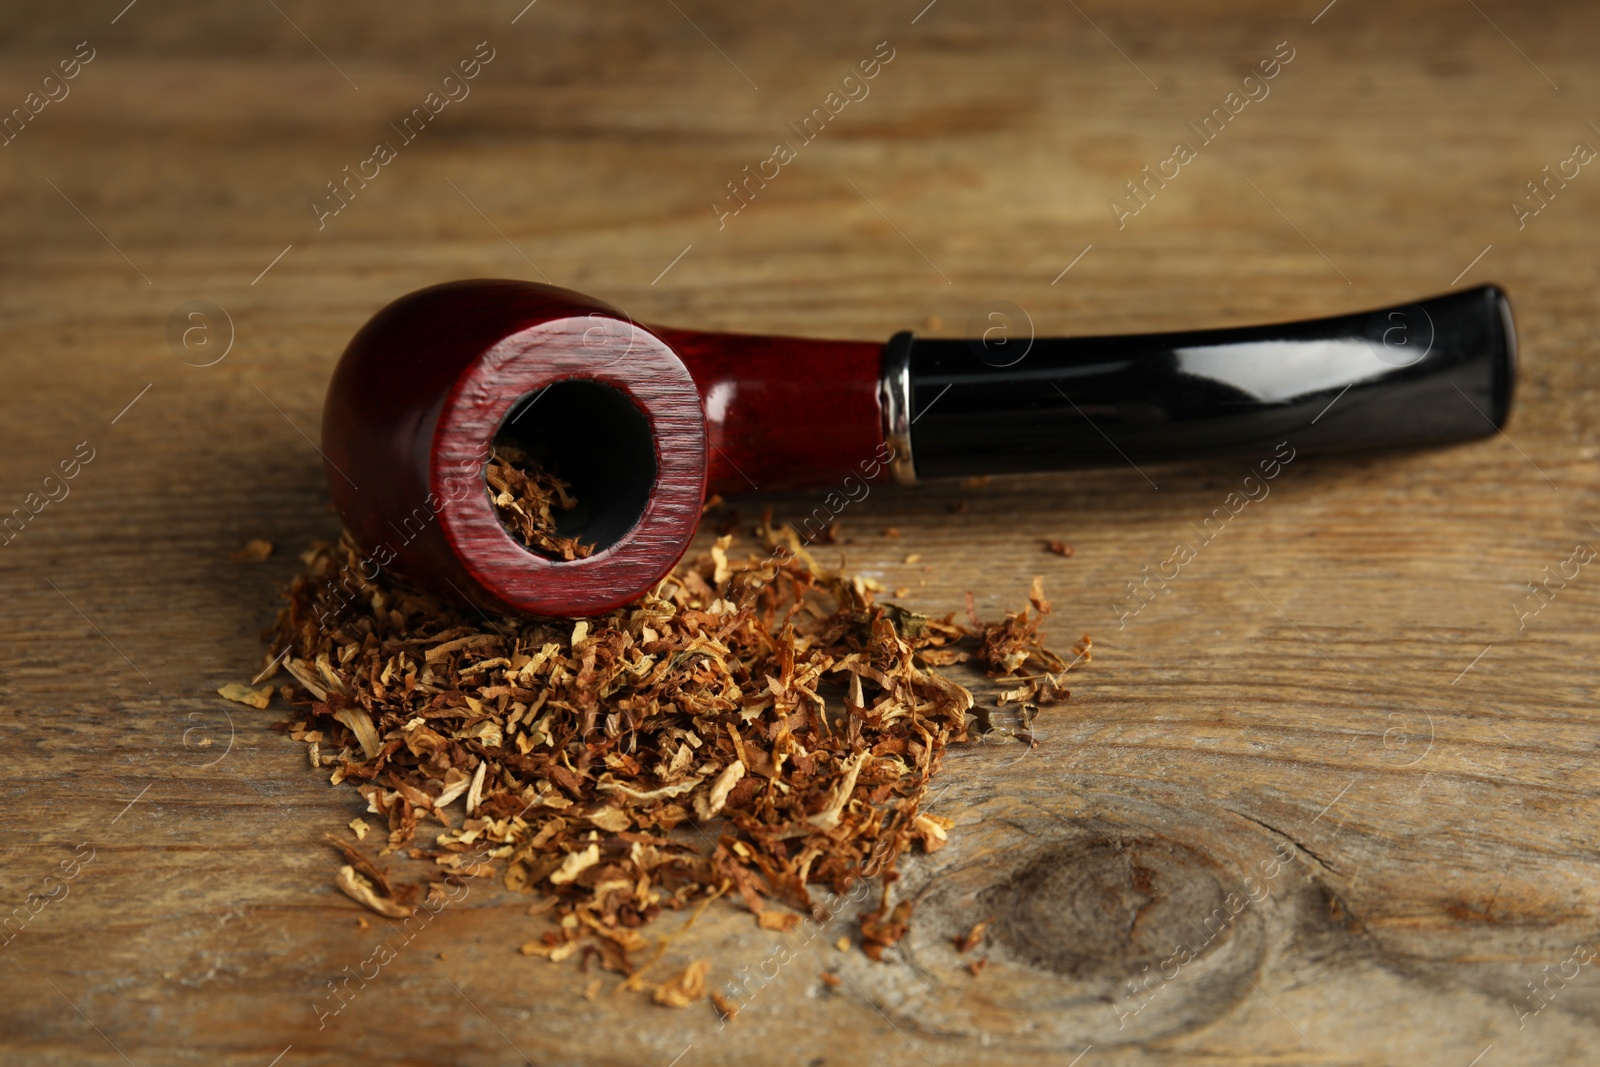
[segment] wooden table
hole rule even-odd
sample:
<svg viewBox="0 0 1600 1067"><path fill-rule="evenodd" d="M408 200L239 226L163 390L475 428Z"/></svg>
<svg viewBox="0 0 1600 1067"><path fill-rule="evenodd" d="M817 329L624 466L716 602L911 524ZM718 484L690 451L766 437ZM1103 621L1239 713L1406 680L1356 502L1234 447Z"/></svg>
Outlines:
<svg viewBox="0 0 1600 1067"><path fill-rule="evenodd" d="M3 512L20 506L80 444L94 458L0 550L4 782L0 787L0 915L23 909L0 952L0 1060L31 1064L951 1063L1590 1063L1600 1028L1599 906L1593 658L1600 577L1585 567L1542 602L1526 590L1600 537L1593 345L1600 178L1587 166L1520 222L1511 204L1583 142L1600 146L1600 31L1588 4L1418 3L934 4L486 3L427 15L389 5L112 3L15 12L4 38L0 106L61 89L0 151ZM333 858L317 840L360 810L259 713L214 696L260 664L260 636L304 545L335 534L315 443L323 388L342 344L377 307L410 288L463 275L546 279L612 300L643 321L824 336L959 335L984 300L1015 301L1041 335L1244 323L1373 307L1493 279L1514 296L1524 371L1509 433L1448 450L1295 462L1153 601L1119 627L1116 602L1243 479L1244 461L875 491L842 517L848 562L934 611L1015 607L1044 573L1061 646L1089 630L1096 648L1068 703L1040 717L1041 746L975 745L951 754L933 810L957 823L948 848L906 866L915 929L884 965L714 906L658 966L713 958L712 984L775 972L725 1029L707 1005L672 1011L607 986L590 1002L583 973L513 951L538 928L523 898L486 886L446 911L322 1030L312 1004L387 935L333 887ZM1268 59L1293 52L1266 87L1120 230L1108 203ZM475 51L492 59L409 143L394 128ZM809 142L794 130L863 59L894 56ZM726 189L783 141L796 155L733 216ZM947 939L986 917L988 970L972 979ZM382 140L401 146L373 179L312 207ZM817 502L797 494L738 502L798 517ZM41 80L76 51L94 57L66 84ZM229 558L258 536L279 546L265 564Z"/></svg>

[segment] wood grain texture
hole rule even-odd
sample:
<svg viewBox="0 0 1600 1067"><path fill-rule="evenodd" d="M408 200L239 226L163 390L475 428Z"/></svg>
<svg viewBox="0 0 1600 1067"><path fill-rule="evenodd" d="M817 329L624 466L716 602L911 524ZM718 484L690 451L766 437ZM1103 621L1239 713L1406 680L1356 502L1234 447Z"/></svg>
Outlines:
<svg viewBox="0 0 1600 1067"><path fill-rule="evenodd" d="M0 551L1 916L13 913L83 842L94 859L0 948L0 1062L25 1064L672 1063L1140 1064L1587 1063L1600 1033L1600 972L1574 951L1598 937L1594 573L1553 579L1600 520L1594 329L1600 181L1589 166L1534 201L1525 186L1599 139L1600 33L1588 4L1090 4L816 5L487 3L452 12L280 4L5 7L0 106L18 106L87 38L95 57L0 150L1 516L24 509ZM332 363L357 327L393 296L443 279L524 276L603 296L638 321L818 337L958 336L985 300L1021 304L1042 336L1228 325L1362 309L1493 279L1517 302L1524 375L1507 437L1405 456L1296 460L1121 629L1113 605L1245 477L1230 463L998 479L986 487L878 485L840 514L848 563L933 611L1014 607L1043 572L1064 642L1092 631L1096 660L1038 725L1042 746L972 746L950 756L932 810L957 820L949 847L905 870L917 922L887 966L716 907L670 948L661 970L712 957L714 985L743 980L754 995L734 1022L583 989L588 976L513 951L539 928L521 900L487 886L440 914L323 1030L311 1005L395 930L360 927L318 836L358 814L358 798L321 780L262 713L218 701L216 687L248 676L299 547L336 533L314 431ZM1107 206L1282 43L1295 58L1120 230ZM494 58L321 227L313 204L485 42ZM730 218L726 188L781 141L796 154ZM993 917L984 975L970 978L947 939ZM738 501L800 519L822 500L795 494ZM887 40L893 53L861 91L842 81ZM280 546L264 565L228 558L252 536ZM755 979L780 945L795 955L765 986ZM792 126L821 108L827 122L807 141ZM1228 911L1248 875L1260 899ZM1073 544L1071 560L1043 552L1047 537ZM1179 945L1199 949L1169 980Z"/></svg>

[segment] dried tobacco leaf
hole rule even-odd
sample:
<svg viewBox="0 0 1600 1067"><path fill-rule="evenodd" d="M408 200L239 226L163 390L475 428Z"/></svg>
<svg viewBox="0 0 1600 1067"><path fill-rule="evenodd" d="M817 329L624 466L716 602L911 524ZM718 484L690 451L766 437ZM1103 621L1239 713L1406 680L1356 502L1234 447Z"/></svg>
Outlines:
<svg viewBox="0 0 1600 1067"><path fill-rule="evenodd" d="M694 961L681 972L660 985L652 995L655 1003L671 1007L686 1007L707 995L706 977L710 969L710 961L702 959Z"/></svg>
<svg viewBox="0 0 1600 1067"><path fill-rule="evenodd" d="M882 960L884 950L896 943L908 932L912 906L912 901L902 901L889 908L886 899L884 905L860 918L860 925L863 940L862 947L864 953L874 960Z"/></svg>
<svg viewBox="0 0 1600 1067"><path fill-rule="evenodd" d="M931 853L943 847L948 839L947 831L955 825L953 820L920 812L913 821L912 828L916 839L922 844L924 852Z"/></svg>
<svg viewBox="0 0 1600 1067"><path fill-rule="evenodd" d="M577 537L559 537L554 511L572 511L577 505L568 482L545 470L521 449L505 440L495 442L486 470L486 479L492 491L492 503L501 522L529 548L557 559L569 561L591 555L596 546L582 543Z"/></svg>
<svg viewBox="0 0 1600 1067"><path fill-rule="evenodd" d="M975 657L990 669L1069 666L1042 645L1038 626L1050 608L1036 582L1033 608L976 630L873 601L874 582L824 571L789 527L774 528L768 516L757 531L766 551L740 560L725 535L632 605L576 622L498 618L456 608L370 572L349 539L308 552L272 634L272 656L294 680L282 690L306 717L278 727L317 749L318 762L361 793L382 828L384 849L432 861L446 880L498 875L509 889L551 895L558 925L521 948L554 961L597 953L603 969L641 978L631 956L647 945L636 929L661 914L736 892L765 929L793 923L772 901L812 912L811 886L843 891L862 878L883 877L884 900L862 923L863 949L876 959L905 933L911 905L887 899L896 861L909 847L939 848L951 823L920 811L947 744L967 740L974 697L936 668ZM352 863L340 887L374 910L404 907ZM690 997L686 971L668 996ZM559 507L564 486L547 489Z"/></svg>
<svg viewBox="0 0 1600 1067"><path fill-rule="evenodd" d="M952 939L954 946L958 952L965 953L969 951L982 941L987 928L990 924L991 920L986 919L977 923L967 932Z"/></svg>
<svg viewBox="0 0 1600 1067"><path fill-rule="evenodd" d="M374 911L389 918L404 919L410 917L412 910L378 893L372 883L351 865L340 866L336 879L338 888L353 899Z"/></svg>
<svg viewBox="0 0 1600 1067"><path fill-rule="evenodd" d="M356 847L326 831L323 836L324 841L339 850L345 858L347 863L383 897L392 897L396 894L385 873L380 870Z"/></svg>
<svg viewBox="0 0 1600 1067"><path fill-rule="evenodd" d="M237 560L253 561L257 562L266 560L271 556L274 550L273 542L262 539L250 539L244 546L230 554L230 558Z"/></svg>
<svg viewBox="0 0 1600 1067"><path fill-rule="evenodd" d="M1030 593L1031 614L1026 606L1021 612L1008 612L1004 621L996 624L984 624L977 617L972 594L966 595L969 618L980 643L977 660L991 676L1013 676L1027 664L1043 672L1054 672L1057 678L1079 660L1088 658L1088 651L1092 644L1087 634L1076 649L1077 656L1070 664L1044 646L1039 631L1044 620L1051 612L1051 603L1044 597L1042 577L1034 577Z"/></svg>
<svg viewBox="0 0 1600 1067"><path fill-rule="evenodd" d="M228 683L217 690L218 694L228 700L264 710L269 705L273 691L273 686L267 686L258 690L239 683Z"/></svg>

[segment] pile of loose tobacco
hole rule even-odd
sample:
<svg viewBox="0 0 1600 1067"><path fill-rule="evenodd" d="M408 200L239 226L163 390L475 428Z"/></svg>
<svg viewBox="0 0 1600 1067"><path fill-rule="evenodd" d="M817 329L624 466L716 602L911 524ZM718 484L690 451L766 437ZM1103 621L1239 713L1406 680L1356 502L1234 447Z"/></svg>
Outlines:
<svg viewBox="0 0 1600 1067"><path fill-rule="evenodd" d="M937 668L970 659L1011 686L999 701L1038 705L1066 699L1058 677L1071 665L1043 647L1037 628L1049 609L1037 579L1028 607L997 624L964 626L873 601L874 582L825 572L788 528L773 530L768 519L757 529L767 553L735 560L729 535L679 567L639 602L598 617L572 621L489 618L412 591L383 575L367 581L349 539L308 551L272 635L271 656L294 677L281 696L307 713L278 727L308 745L312 765L357 788L388 828L384 852L400 850L437 864L446 883L498 874L508 888L553 896L558 927L522 950L559 960L589 944L607 969L633 975L642 925L661 913L735 892L766 928L787 929L799 918L773 901L811 912L810 886L825 884L840 892L862 877L884 877L883 904L861 920L864 948L875 957L904 932L908 907L887 907L895 861L913 841L930 851L942 845L950 822L919 810L947 743L968 739L969 717L988 727L970 692ZM385 914L407 915L422 887L394 887L349 844L340 888ZM1087 658L1087 635L1072 663Z"/></svg>

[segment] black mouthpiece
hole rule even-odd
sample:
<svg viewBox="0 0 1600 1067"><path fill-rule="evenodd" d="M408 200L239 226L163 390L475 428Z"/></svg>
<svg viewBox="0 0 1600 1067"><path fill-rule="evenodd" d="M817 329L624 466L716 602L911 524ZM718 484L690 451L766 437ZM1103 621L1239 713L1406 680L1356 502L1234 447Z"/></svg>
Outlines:
<svg viewBox="0 0 1600 1067"><path fill-rule="evenodd" d="M1003 339L917 340L903 333L889 344L909 347L911 442L917 478L1085 468L1267 451L1287 439L1298 452L1427 445L1492 435L1507 419L1515 372L1516 341L1509 302L1498 286L1483 287L1373 312L1276 325L1156 334L1027 340L1010 331Z"/></svg>

